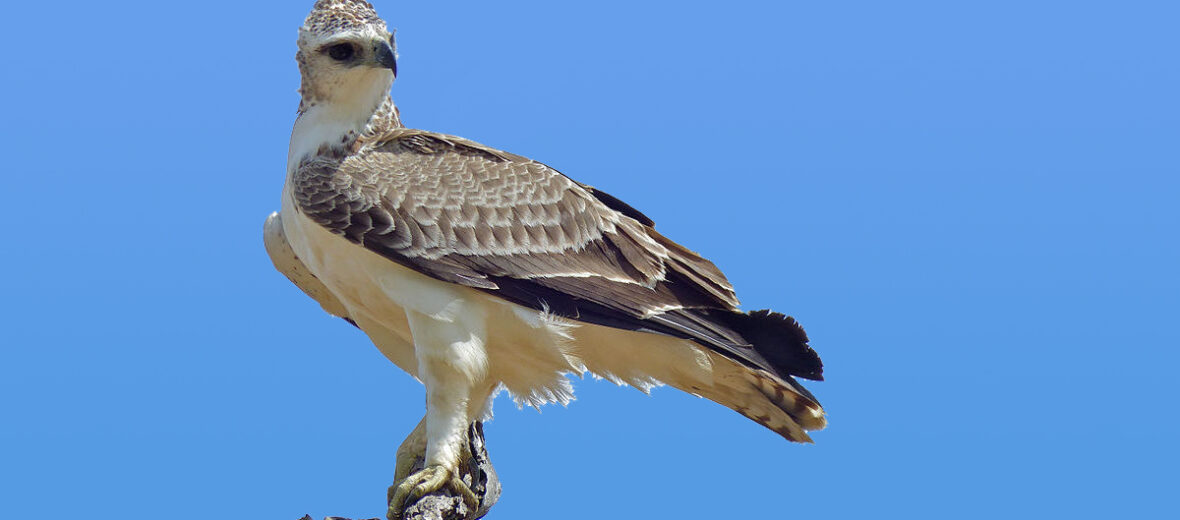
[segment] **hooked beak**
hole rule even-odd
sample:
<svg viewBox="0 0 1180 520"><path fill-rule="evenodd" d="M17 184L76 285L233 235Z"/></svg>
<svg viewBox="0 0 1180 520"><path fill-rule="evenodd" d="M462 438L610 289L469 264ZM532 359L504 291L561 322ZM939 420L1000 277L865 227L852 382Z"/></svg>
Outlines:
<svg viewBox="0 0 1180 520"><path fill-rule="evenodd" d="M384 68L391 70L396 78L397 72L397 67L396 58L394 51L389 42L383 41L376 41L374 44L374 57L376 64Z"/></svg>

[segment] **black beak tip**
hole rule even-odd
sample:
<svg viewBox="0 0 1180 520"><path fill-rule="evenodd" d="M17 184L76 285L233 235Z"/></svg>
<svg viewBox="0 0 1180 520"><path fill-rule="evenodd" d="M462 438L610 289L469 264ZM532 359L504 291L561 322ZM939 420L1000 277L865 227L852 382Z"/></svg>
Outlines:
<svg viewBox="0 0 1180 520"><path fill-rule="evenodd" d="M375 54L376 60L379 65L392 71L395 77L397 74L397 66L396 57L392 48L387 42L380 42L376 45Z"/></svg>

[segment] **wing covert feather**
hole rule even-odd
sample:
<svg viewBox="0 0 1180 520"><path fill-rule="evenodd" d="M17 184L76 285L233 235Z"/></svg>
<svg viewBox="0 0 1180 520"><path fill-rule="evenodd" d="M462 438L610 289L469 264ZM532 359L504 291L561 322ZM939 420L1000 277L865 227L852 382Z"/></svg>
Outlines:
<svg viewBox="0 0 1180 520"><path fill-rule="evenodd" d="M662 237L649 226L605 204L599 196L642 217L640 213L608 195L592 191L543 164L451 136L401 128L360 153L343 158L317 157L302 163L294 178L296 203L302 212L326 228L386 257L440 279L493 290L496 285L489 277L536 280L598 277L617 284L640 285L651 292L652 309L688 303L717 307L736 307L736 300L725 278L711 264ZM681 271L699 268L682 260L688 254L713 272L687 273L689 279L714 281L700 286L698 301L686 302L672 296L686 291L658 290L671 265ZM641 317L647 310L629 312Z"/></svg>

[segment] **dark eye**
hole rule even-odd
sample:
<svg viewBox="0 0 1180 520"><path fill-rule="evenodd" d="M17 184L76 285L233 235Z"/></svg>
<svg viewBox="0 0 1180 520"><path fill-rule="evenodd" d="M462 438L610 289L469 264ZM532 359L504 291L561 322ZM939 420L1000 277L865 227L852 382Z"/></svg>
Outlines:
<svg viewBox="0 0 1180 520"><path fill-rule="evenodd" d="M355 52L353 45L345 43L329 46L326 53L334 60L343 62L351 60L354 56Z"/></svg>

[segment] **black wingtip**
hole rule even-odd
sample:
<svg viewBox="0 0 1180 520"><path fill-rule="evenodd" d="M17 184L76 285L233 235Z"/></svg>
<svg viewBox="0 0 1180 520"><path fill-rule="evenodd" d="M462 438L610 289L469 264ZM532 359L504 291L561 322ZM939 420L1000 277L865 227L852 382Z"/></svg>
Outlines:
<svg viewBox="0 0 1180 520"><path fill-rule="evenodd" d="M739 332L753 345L755 350L781 372L806 379L823 381L823 364L818 354L810 346L807 334L794 318L767 309L748 312L742 316Z"/></svg>

